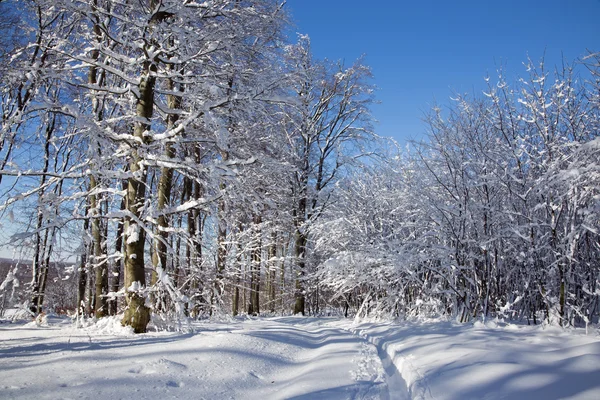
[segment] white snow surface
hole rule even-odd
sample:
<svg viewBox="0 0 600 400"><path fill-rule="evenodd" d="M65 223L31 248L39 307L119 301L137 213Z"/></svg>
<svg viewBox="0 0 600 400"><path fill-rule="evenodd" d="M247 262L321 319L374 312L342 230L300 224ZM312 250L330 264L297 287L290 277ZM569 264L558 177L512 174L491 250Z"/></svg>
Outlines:
<svg viewBox="0 0 600 400"><path fill-rule="evenodd" d="M30 323L0 323L0 399L9 399L346 399L600 399L600 336L597 330L565 330L554 327L533 327L496 323L457 324L448 322L396 323L365 322L356 324L349 320L325 318L286 317L233 319L223 322L196 322L191 325L193 333L152 332L135 336L130 329L121 327L117 318L107 318L83 328L77 328L67 319L50 317Z"/></svg>
<svg viewBox="0 0 600 400"><path fill-rule="evenodd" d="M439 322L394 324L388 323L365 323L346 327L375 344L381 353L385 353L392 361L408 390L408 399L525 399L529 400L572 399L600 400L600 335L598 330L591 330L587 336L584 328L565 330L559 327L515 325L495 322L467 324Z"/></svg>

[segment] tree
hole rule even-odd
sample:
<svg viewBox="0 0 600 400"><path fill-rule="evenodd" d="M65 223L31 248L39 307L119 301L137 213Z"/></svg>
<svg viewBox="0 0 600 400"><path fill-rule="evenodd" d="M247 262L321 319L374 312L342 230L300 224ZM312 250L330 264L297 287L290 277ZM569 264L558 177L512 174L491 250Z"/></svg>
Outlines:
<svg viewBox="0 0 600 400"><path fill-rule="evenodd" d="M333 204L311 231L321 263L318 275L338 304L348 303L359 314L399 315L448 314L462 321L490 315L527 320L537 324L541 319L565 325L586 324L598 317L597 295L598 279L592 248L597 236L597 204L598 170L591 157L598 157L597 134L597 88L592 80L585 83L569 65L551 75L542 65L528 65L529 77L510 87L501 73L497 82L490 82L483 98L457 97L448 109L434 108L428 117L429 137L414 148L340 183Z"/></svg>
<svg viewBox="0 0 600 400"><path fill-rule="evenodd" d="M298 44L287 48L287 52L292 71L291 87L297 98L297 105L289 112L290 118L287 122L287 130L292 146L291 150L295 168L292 184L294 196L295 251L297 276L294 313L305 313L307 264L306 266L310 226L320 215L327 206L331 188L341 174L344 167L354 162L365 153L365 145L374 138L369 110L369 106L372 102L373 89L368 82L371 77L370 69L358 61L350 68L346 68L341 64L320 63L313 60L310 50L310 40L302 35Z"/></svg>
<svg viewBox="0 0 600 400"><path fill-rule="evenodd" d="M218 151L219 137L211 137L212 128L224 125L226 121L242 121L234 115L254 115L256 120L275 85L276 74L268 73L283 19L280 4L272 1L243 2L222 0L200 4L187 2L150 0L139 4L94 0L83 2L66 1L55 4L38 0L28 4L39 22L39 33L24 41L22 48L15 47L10 57L22 63L22 71L35 66L40 72L31 74L33 81L11 86L16 96L7 97L7 106L3 106L3 142L8 144L4 165L12 165L2 176L21 176L23 171L40 179L39 185L24 195L18 187L5 203L4 209L24 197L40 195L40 210L46 206L48 188L61 187L63 181L69 181L68 193L54 192L57 205L68 204L75 209L63 224L77 225L85 232L88 219L91 230L91 248L81 259L96 266L95 298L97 317L107 313L108 265L124 260L124 281L127 305L123 322L138 332L144 332L150 316L145 300L149 292L146 282L146 236L153 238L153 283L162 288L179 304L185 297L167 273L168 264L176 264L168 256L173 230L171 225L178 214L192 212L194 236L203 234L199 210L206 209L216 198L204 199L200 189L207 186L215 177L228 175L247 161L235 159L210 160ZM10 153L13 139L29 103L37 106L28 117L32 124L48 128L36 143L41 145L46 162L38 168L27 168L14 162ZM51 170L52 146L64 138L75 157ZM47 258L41 246L52 239L55 225L46 230L44 213L33 235L38 238L39 258ZM173 181L194 187L181 197L183 204L173 204ZM118 246L109 253L106 243L110 237L123 241L124 255ZM35 262L34 278L45 275ZM15 56L31 49L32 57ZM198 253L202 245L199 237L194 239ZM33 22L32 18L22 20L24 27ZM47 85L45 92L38 90L42 83ZM18 82L6 79L7 86ZM81 206L85 198L90 204Z"/></svg>

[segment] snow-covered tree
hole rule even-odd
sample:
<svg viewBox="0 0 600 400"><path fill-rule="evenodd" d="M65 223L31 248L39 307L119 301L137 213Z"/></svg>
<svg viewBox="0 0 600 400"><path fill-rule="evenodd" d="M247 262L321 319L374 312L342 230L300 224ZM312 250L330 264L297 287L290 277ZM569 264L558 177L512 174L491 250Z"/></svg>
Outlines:
<svg viewBox="0 0 600 400"><path fill-rule="evenodd" d="M292 158L295 168L292 184L294 200L293 214L295 227L296 288L294 313L305 313L305 303L307 291L307 254L309 243L310 226L320 215L329 203L332 188L343 173L343 169L365 154L367 145L374 138L369 107L373 100L373 90L369 82L371 75L370 69L359 60L351 67L314 60L310 50L310 41L308 37L301 36L298 44L288 47L287 51L292 74L291 88L297 99L297 104L289 111L289 122L286 123L287 133L290 138Z"/></svg>

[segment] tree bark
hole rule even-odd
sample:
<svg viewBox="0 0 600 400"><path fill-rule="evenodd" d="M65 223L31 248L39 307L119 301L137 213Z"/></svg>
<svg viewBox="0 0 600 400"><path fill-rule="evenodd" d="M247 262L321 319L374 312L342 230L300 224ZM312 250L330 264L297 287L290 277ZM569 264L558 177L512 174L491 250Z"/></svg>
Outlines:
<svg viewBox="0 0 600 400"><path fill-rule="evenodd" d="M87 258L89 246L87 239L88 232L89 226L89 220L85 219L83 223L83 230L84 238L82 242L82 252L80 256L80 262L78 270L79 274L78 283L77 306L77 314L79 318L85 315L85 301L86 295L87 273Z"/></svg>
<svg viewBox="0 0 600 400"><path fill-rule="evenodd" d="M271 236L271 242L268 249L268 258L269 262L268 269L268 286L269 310L271 313L275 312L276 290L276 284L277 262L277 235L274 231Z"/></svg>
<svg viewBox="0 0 600 400"><path fill-rule="evenodd" d="M306 235L297 230L296 234L295 249L295 253L297 265L297 272L295 290L295 299L294 314L300 314L305 315L305 292L303 278L304 280L306 266L305 257L305 252L307 241Z"/></svg>
<svg viewBox="0 0 600 400"><path fill-rule="evenodd" d="M96 193L90 196L90 210L92 218L93 264L95 271L95 305L94 309L96 318L101 318L108 315L107 297L108 289L108 269L105 255L104 257L102 246L103 238L100 217L100 207ZM98 185L95 176L90 176L90 190L93 194Z"/></svg>
<svg viewBox="0 0 600 400"><path fill-rule="evenodd" d="M123 270L124 260L123 238L124 230L124 220L120 219L117 223L116 236L115 251L122 254L115 263L113 267L111 279L112 279L110 290L114 293L118 292L120 287L121 275ZM109 301L109 315L117 315L118 311L118 300L116 297ZM120 211L124 211L126 207L125 199L122 199L120 207ZM124 190L127 185L123 182Z"/></svg>
<svg viewBox="0 0 600 400"><path fill-rule="evenodd" d="M250 287L251 291L250 296L250 301L248 311L248 315L258 315L260 312L260 272L261 262L262 242L260 237L261 233L260 226L262 220L261 216L256 216L254 219L255 230L254 245L251 251L251 283Z"/></svg>
<svg viewBox="0 0 600 400"><path fill-rule="evenodd" d="M94 309L96 318L102 318L108 314L108 308L106 296L108 292L108 271L107 260L102 248L103 235L101 229L101 222L100 218L101 212L97 191L99 183L93 173L90 177L90 192L89 201L90 205L89 210L91 218L92 234L92 264L95 271L95 302ZM99 17L95 11L97 4L97 0L94 0L93 4L94 8L93 16L94 20L93 30L95 41L99 43L102 39ZM95 93L93 93L92 106L92 113L98 121L102 121L102 112L100 103ZM97 76L98 72L98 68L94 65L89 67L88 78L88 85L95 86L98 82ZM95 49L90 52L90 58L96 63L99 58L99 51ZM98 150L98 157L100 152L98 143L92 141L91 145L93 150Z"/></svg>
<svg viewBox="0 0 600 400"><path fill-rule="evenodd" d="M131 175L127 181L127 188L126 199L128 214L125 220L125 243L126 253L124 279L127 306L121 324L133 327L135 333L141 333L146 332L146 327L150 320L150 310L145 304L145 298L143 291L146 285L144 258L145 231L140 224L141 220L141 211L145 199L146 167L142 165L143 160L138 151L139 144L132 145L129 169ZM145 66L138 89L139 95L136 106L136 115L142 122L136 122L134 129L134 135L141 143L146 144L146 132L151 128L149 123L153 113L154 103L154 92L156 67L148 61Z"/></svg>
<svg viewBox="0 0 600 400"><path fill-rule="evenodd" d="M46 250L47 234L46 230L45 240L42 242L41 233L44 223L44 216L41 202L44 198L45 192L43 188L46 181L46 173L49 169L51 139L55 128L56 116L53 116L50 123L46 126L44 150L44 155L43 174L40 181L40 187L42 187L39 193L39 199L36 228L34 254L32 265L32 294L30 310L35 316L42 312L40 299L41 291L41 285L43 265L43 256Z"/></svg>
<svg viewBox="0 0 600 400"><path fill-rule="evenodd" d="M173 178L173 168L162 167L158 185L158 199L157 210L159 214L157 221L157 231L155 237L152 258L153 269L151 283L152 286L157 285L159 268L166 272L167 268L167 244L169 237L167 229L169 225L169 221L167 217L161 213L170 202ZM181 104L181 98L170 93L167 97L167 105L172 110L176 110L180 108ZM178 119L178 115L174 113L167 116L167 129L169 130L173 128ZM170 159L175 157L175 149L171 143L165 143L165 155ZM172 79L167 79L167 90L172 93L175 89ZM154 298L155 309L165 299Z"/></svg>

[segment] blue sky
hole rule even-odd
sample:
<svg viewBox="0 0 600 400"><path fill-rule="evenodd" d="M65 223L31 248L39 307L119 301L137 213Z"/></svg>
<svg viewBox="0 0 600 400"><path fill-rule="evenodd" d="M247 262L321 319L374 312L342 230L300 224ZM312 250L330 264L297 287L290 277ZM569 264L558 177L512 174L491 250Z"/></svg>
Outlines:
<svg viewBox="0 0 600 400"><path fill-rule="evenodd" d="M600 51L600 0L509 0L505 1L445 0L400 1L386 0L288 0L287 4L295 24L295 32L309 34L314 55L318 58L343 59L349 64L364 53L375 75L375 84L379 87L377 98L383 103L373 107L374 116L378 119L377 132L381 135L394 137L402 143L411 138L420 138L425 128L421 120L424 111L429 109L434 99L441 105L449 104L449 97L458 92L479 95L484 87L484 77L488 74L493 77L500 65L513 80L526 74L523 64L529 55L536 62L545 54L546 67L560 64L563 55L568 62L585 54L587 49Z"/></svg>

